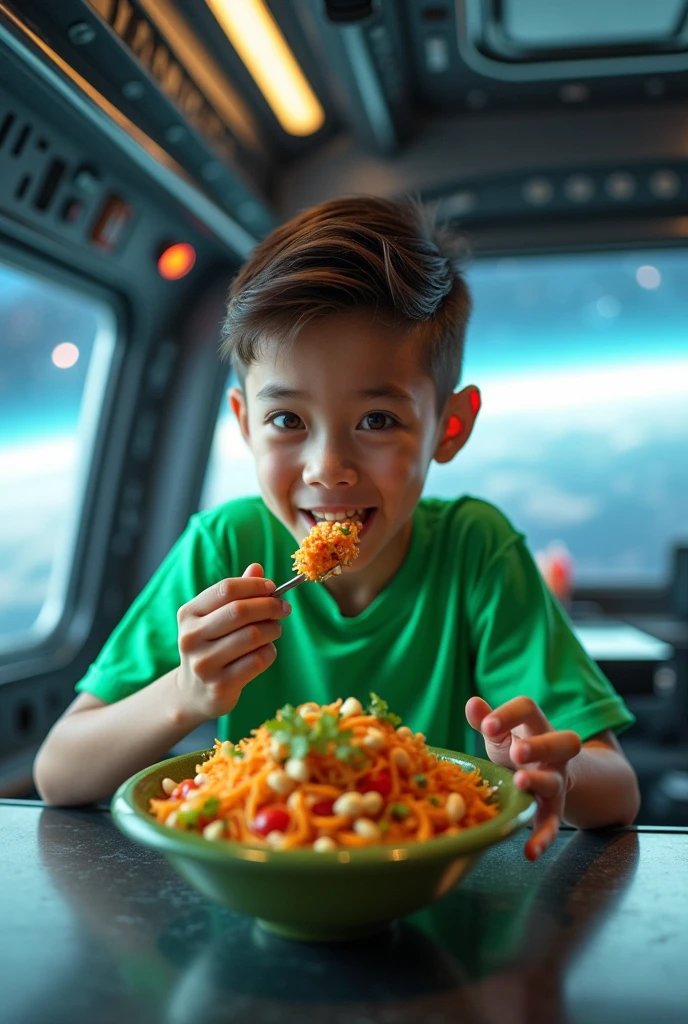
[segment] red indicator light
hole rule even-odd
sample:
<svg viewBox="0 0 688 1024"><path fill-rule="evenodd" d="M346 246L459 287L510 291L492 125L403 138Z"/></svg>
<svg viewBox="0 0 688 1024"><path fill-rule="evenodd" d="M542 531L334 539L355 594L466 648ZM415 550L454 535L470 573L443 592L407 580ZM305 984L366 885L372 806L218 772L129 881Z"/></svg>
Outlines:
<svg viewBox="0 0 688 1024"><path fill-rule="evenodd" d="M176 243L166 248L160 256L157 264L160 275L167 280L178 280L187 275L195 265L196 255L194 248L189 243Z"/></svg>

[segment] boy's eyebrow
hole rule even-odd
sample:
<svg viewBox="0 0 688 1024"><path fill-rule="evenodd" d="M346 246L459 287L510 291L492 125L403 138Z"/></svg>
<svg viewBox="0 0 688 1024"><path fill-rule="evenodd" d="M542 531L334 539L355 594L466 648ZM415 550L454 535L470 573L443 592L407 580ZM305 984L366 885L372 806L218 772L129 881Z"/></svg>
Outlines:
<svg viewBox="0 0 688 1024"><path fill-rule="evenodd" d="M377 386L364 389L358 392L359 396L363 398L374 399L387 398L409 404L414 404L414 399L406 390L392 383L388 383Z"/></svg>
<svg viewBox="0 0 688 1024"><path fill-rule="evenodd" d="M414 405L414 399L406 390L399 386L391 383L386 383L380 385L362 389L356 392L357 397L368 399L390 399ZM256 398L269 401L302 399L310 397L307 392L276 383L267 383L257 393Z"/></svg>
<svg viewBox="0 0 688 1024"><path fill-rule="evenodd" d="M256 394L256 398L267 400L280 400L301 399L307 397L307 393L300 390L291 388L275 383L268 383L261 388Z"/></svg>

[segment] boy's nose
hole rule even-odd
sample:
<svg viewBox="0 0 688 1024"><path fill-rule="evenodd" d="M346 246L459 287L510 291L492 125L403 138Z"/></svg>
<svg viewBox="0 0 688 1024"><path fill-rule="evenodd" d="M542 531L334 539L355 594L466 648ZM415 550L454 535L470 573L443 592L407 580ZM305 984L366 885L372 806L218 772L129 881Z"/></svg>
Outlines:
<svg viewBox="0 0 688 1024"><path fill-rule="evenodd" d="M332 448L328 447L312 453L305 465L303 472L303 481L309 485L319 485L329 489L333 489L344 486L351 486L358 482L358 474L353 464Z"/></svg>

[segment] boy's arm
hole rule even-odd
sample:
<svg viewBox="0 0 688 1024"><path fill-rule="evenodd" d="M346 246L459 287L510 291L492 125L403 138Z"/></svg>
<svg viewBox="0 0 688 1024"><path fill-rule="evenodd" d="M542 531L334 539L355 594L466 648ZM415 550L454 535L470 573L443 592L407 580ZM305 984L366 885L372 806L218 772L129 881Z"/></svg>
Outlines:
<svg viewBox="0 0 688 1024"><path fill-rule="evenodd" d="M281 635L281 621L291 610L288 603L270 596L276 585L262 577L262 566L252 563L242 577L221 580L182 606L177 614L179 666L111 705L90 694L81 694L51 730L38 753L34 768L34 780L40 795L47 803L67 805L92 802L109 796L129 775L162 758L176 742L204 721L229 713L236 705L243 687L272 664L277 654L273 641Z"/></svg>
<svg viewBox="0 0 688 1024"><path fill-rule="evenodd" d="M640 798L636 775L613 732L607 729L584 742L581 751L568 764L568 790L565 798L564 821L581 828L593 828L611 825L630 825L639 812Z"/></svg>
<svg viewBox="0 0 688 1024"><path fill-rule="evenodd" d="M62 805L83 804L102 799L112 794L122 781L148 765L162 759L170 749L202 721L197 715L193 717L180 705L175 677L179 669L175 669L132 695L110 705L90 693L81 693L54 726L41 747L34 765L34 782L41 797L47 804Z"/></svg>

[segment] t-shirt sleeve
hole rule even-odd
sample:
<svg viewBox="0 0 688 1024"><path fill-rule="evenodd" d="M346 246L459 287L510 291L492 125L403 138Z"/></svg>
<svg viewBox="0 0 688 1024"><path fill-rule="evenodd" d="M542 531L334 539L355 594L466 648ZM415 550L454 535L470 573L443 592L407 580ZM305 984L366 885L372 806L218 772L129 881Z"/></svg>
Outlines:
<svg viewBox="0 0 688 1024"><path fill-rule="evenodd" d="M212 534L200 516L195 516L142 591L132 604L105 644L97 658L76 686L77 691L91 693L109 703L113 703L136 692L177 666L179 662L177 639L177 612L180 607L212 584L232 574Z"/></svg>
<svg viewBox="0 0 688 1024"><path fill-rule="evenodd" d="M634 722L635 718L596 664L588 655L575 635L564 611L547 587L521 535L513 533L484 565L469 602L476 692L495 707L518 695L527 695L535 700L555 728L575 730L583 741L604 730L622 731Z"/></svg>

